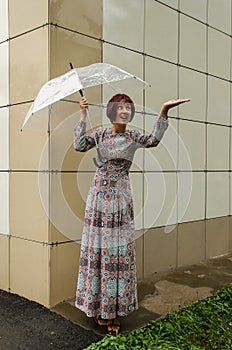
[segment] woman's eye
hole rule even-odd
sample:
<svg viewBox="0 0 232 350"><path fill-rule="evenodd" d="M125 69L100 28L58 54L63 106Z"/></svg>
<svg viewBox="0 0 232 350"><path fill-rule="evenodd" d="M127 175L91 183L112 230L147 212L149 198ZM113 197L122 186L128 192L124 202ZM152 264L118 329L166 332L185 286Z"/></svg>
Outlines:
<svg viewBox="0 0 232 350"><path fill-rule="evenodd" d="M127 111L131 111L131 106L129 105L127 106L125 106L125 108ZM124 106L119 105L117 108L119 110L123 110Z"/></svg>

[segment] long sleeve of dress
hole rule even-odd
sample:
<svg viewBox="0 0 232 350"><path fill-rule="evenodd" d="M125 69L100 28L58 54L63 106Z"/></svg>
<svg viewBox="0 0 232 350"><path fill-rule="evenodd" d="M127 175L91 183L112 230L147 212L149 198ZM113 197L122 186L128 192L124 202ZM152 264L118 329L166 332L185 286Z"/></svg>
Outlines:
<svg viewBox="0 0 232 350"><path fill-rule="evenodd" d="M95 138L98 143L99 136L98 133L99 129L95 129L89 136L86 136L86 122L80 120L77 124L74 130L74 146L75 150L82 152L88 151L90 149L96 146L94 138Z"/></svg>
<svg viewBox="0 0 232 350"><path fill-rule="evenodd" d="M154 147L158 145L162 138L165 132L168 127L168 117L161 114L156 122L152 132L150 135L146 135L141 133L137 131L132 131L132 137L135 142L138 143L138 147L146 147L144 148Z"/></svg>

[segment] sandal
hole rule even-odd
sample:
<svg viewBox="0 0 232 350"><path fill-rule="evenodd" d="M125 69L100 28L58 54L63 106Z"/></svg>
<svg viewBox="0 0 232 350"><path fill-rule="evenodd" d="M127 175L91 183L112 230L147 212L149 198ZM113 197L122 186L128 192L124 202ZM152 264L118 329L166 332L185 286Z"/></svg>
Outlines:
<svg viewBox="0 0 232 350"><path fill-rule="evenodd" d="M108 322L108 320L106 319L102 319L101 316L97 316L95 319L96 324L99 326L107 326Z"/></svg>
<svg viewBox="0 0 232 350"><path fill-rule="evenodd" d="M110 333L113 332L115 332L116 337L117 336L120 330L120 320L116 318L117 319L114 319L108 320L107 324L107 328Z"/></svg>

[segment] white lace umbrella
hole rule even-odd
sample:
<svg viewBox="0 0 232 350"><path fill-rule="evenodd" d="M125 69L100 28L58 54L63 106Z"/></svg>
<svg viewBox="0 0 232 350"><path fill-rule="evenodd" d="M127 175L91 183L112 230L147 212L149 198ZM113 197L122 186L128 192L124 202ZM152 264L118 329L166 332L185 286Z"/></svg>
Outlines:
<svg viewBox="0 0 232 350"><path fill-rule="evenodd" d="M62 75L55 78L47 82L40 90L28 112L23 123L21 130L25 127L26 124L34 125L38 124L38 120L41 114L37 113L43 109L64 98L78 91L91 87L103 84L107 84L128 79L135 79L143 84L147 87L148 84L136 76L110 64L104 63L96 63L91 65L79 68L75 68ZM91 127L92 128L91 120L89 119Z"/></svg>

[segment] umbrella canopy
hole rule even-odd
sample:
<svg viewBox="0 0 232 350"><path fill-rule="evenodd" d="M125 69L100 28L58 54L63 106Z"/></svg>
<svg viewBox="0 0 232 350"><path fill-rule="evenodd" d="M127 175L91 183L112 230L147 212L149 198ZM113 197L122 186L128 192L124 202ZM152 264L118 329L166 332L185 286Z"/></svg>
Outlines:
<svg viewBox="0 0 232 350"><path fill-rule="evenodd" d="M143 84L148 85L147 83L136 76L121 69L113 65L105 63L96 63L91 65L79 68L75 68L62 75L55 78L47 82L40 90L34 101L31 106L26 116L21 129L34 117L35 113L70 95L74 93L83 89L103 84L108 84L119 81L127 79L135 79Z"/></svg>

